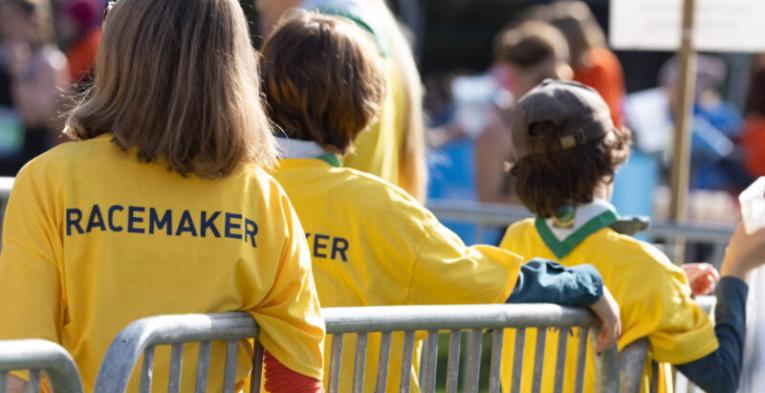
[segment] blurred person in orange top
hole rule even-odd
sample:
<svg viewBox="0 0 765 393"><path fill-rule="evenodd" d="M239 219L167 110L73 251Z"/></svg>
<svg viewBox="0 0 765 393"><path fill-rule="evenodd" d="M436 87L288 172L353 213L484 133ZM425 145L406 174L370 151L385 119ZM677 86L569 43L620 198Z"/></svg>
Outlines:
<svg viewBox="0 0 765 393"><path fill-rule="evenodd" d="M748 113L743 125L742 133L740 137L739 144L743 153L744 162L746 169L750 175L754 177L765 176L765 64L761 64L753 73L749 86L750 90L749 92Z"/></svg>
<svg viewBox="0 0 765 393"><path fill-rule="evenodd" d="M13 176L25 162L48 149L54 142L54 123L57 118L61 103L61 91L68 87L69 82L66 58L55 45L50 5L46 0L0 0L0 130L4 136L0 142L0 175Z"/></svg>
<svg viewBox="0 0 765 393"><path fill-rule="evenodd" d="M574 71L573 80L594 88L604 99L609 107L613 121L616 127L620 127L624 124L623 117L623 105L625 93L623 70L616 56L608 49L604 33L588 6L582 1L560 1L553 4L537 13L542 16L545 20L560 29L568 42L570 53L570 61Z"/></svg>
<svg viewBox="0 0 765 393"><path fill-rule="evenodd" d="M80 82L87 79L94 64L97 50L101 35L100 18L103 8L97 1L89 0L70 0L62 4L57 20L57 27L62 39L69 65L70 77L73 82Z"/></svg>

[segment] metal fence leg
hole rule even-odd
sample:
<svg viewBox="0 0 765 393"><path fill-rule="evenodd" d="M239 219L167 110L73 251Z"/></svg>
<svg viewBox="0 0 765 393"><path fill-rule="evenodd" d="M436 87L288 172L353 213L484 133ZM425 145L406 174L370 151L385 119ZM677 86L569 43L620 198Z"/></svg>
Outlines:
<svg viewBox="0 0 765 393"><path fill-rule="evenodd" d="M556 361L554 389L554 393L562 393L564 381L566 365L566 360L569 329L565 328L559 330L558 347Z"/></svg>
<svg viewBox="0 0 765 393"><path fill-rule="evenodd" d="M261 393L261 388L263 373L264 349L261 343L257 339L254 342L254 352L252 369L251 378L251 382L250 393Z"/></svg>
<svg viewBox="0 0 765 393"><path fill-rule="evenodd" d="M210 361L211 345L211 341L204 341L199 343L199 350L197 367L195 379L195 393L203 393L207 390L207 385Z"/></svg>
<svg viewBox="0 0 765 393"><path fill-rule="evenodd" d="M546 335L548 330L541 328L537 330L537 339L535 351L535 356L532 386L532 392L540 392L541 390L542 377L544 369L544 359L546 343Z"/></svg>
<svg viewBox="0 0 765 393"><path fill-rule="evenodd" d="M170 372L169 376L168 389L168 393L180 393L180 388L182 367L183 343L172 344L171 355Z"/></svg>
<svg viewBox="0 0 765 393"><path fill-rule="evenodd" d="M235 388L236 380L236 375L239 341L237 340L232 340L227 342L226 356L224 374L224 385L223 389L224 393L233 393Z"/></svg>
<svg viewBox="0 0 765 393"><path fill-rule="evenodd" d="M150 393L152 384L153 376L153 369L154 357L156 346L149 346L144 352L144 356L142 364L142 368L140 382L140 386L139 391L142 393Z"/></svg>
<svg viewBox="0 0 765 393"><path fill-rule="evenodd" d="M596 393L617 393L619 390L618 354L615 348L609 348L601 354L596 354ZM592 336L592 343L594 349L597 341L597 331Z"/></svg>
<svg viewBox="0 0 765 393"><path fill-rule="evenodd" d="M576 368L575 386L574 393L583 393L585 372L587 361L587 357L590 329L586 328L581 328L579 331L578 347L577 351Z"/></svg>
<svg viewBox="0 0 765 393"><path fill-rule="evenodd" d="M355 360L354 368L353 385L352 389L353 393L362 393L364 383L365 365L368 333L357 333Z"/></svg>
<svg viewBox="0 0 765 393"><path fill-rule="evenodd" d="M525 342L526 329L522 328L516 330L516 336L514 349L513 366L512 376L511 391L515 393L519 393L521 389L523 375Z"/></svg>
<svg viewBox="0 0 765 393"><path fill-rule="evenodd" d="M329 393L337 393L339 388L339 379L342 363L343 334L334 334L332 337L331 353L330 357L329 374L328 389Z"/></svg>
<svg viewBox="0 0 765 393"><path fill-rule="evenodd" d="M504 329L495 329L492 333L491 356L489 387L489 393L500 393L501 389L500 374L504 334Z"/></svg>
<svg viewBox="0 0 765 393"><path fill-rule="evenodd" d="M399 393L409 393L411 388L411 371L413 359L414 341L414 331L406 331L404 339L404 349L403 353L400 386Z"/></svg>
<svg viewBox="0 0 765 393"><path fill-rule="evenodd" d="M381 338L380 351L379 355L378 368L376 379L375 393L385 393L387 386L387 380L389 372L389 362L391 342L391 332L383 332Z"/></svg>
<svg viewBox="0 0 765 393"><path fill-rule="evenodd" d="M428 334L420 372L420 379L421 391L427 393L435 393L436 372L438 353L438 344L439 336L438 331L429 331Z"/></svg>
<svg viewBox="0 0 765 393"><path fill-rule="evenodd" d="M481 363L482 341L483 334L480 329L476 329L469 332L467 341L466 358L465 386L464 391L468 393L477 393L479 388L480 367Z"/></svg>
<svg viewBox="0 0 765 393"><path fill-rule="evenodd" d="M1 371L0 374L0 393L7 393L8 377L8 372L6 371Z"/></svg>
<svg viewBox="0 0 765 393"><path fill-rule="evenodd" d="M447 366L447 370L446 393L457 393L459 370L461 338L461 331L457 330L450 331L448 361Z"/></svg>
<svg viewBox="0 0 765 393"><path fill-rule="evenodd" d="M27 386L26 393L38 393L40 390L40 370L30 370L30 377Z"/></svg>

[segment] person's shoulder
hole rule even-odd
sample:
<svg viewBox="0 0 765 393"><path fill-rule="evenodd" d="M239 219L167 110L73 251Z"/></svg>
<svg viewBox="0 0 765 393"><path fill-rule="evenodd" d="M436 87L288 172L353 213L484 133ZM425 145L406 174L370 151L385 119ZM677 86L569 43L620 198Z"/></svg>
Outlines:
<svg viewBox="0 0 765 393"><path fill-rule="evenodd" d="M604 228L595 238L600 240L593 244L600 252L619 257L617 262L633 264L640 264L641 268L647 271L655 273L664 273L673 274L680 270L664 253L655 246L647 242L635 238L631 236L619 233L609 228Z"/></svg>
<svg viewBox="0 0 765 393"><path fill-rule="evenodd" d="M76 162L81 162L96 161L104 158L108 151L117 147L111 143L111 139L105 136L90 139L77 141L66 141L50 149L29 161L21 170L32 171L42 167L46 170L56 170L56 168L65 168Z"/></svg>
<svg viewBox="0 0 765 393"><path fill-rule="evenodd" d="M500 246L503 248L514 248L517 243L526 242L530 236L536 235L535 218L528 218L512 224L508 227L502 239Z"/></svg>

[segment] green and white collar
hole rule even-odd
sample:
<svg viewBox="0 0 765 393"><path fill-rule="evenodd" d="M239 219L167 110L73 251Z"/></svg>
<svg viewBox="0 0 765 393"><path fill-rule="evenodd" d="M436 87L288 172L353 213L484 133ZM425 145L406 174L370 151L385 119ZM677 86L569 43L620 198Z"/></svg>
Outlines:
<svg viewBox="0 0 765 393"><path fill-rule="evenodd" d="M544 219L537 216L535 223L536 228L542 240L557 258L562 259L571 252L588 237L598 231L618 221L618 215L613 205L603 199L595 199L591 203L575 206L573 213L573 217L568 220L570 226L562 226L559 218Z"/></svg>
<svg viewBox="0 0 765 393"><path fill-rule="evenodd" d="M295 158L309 158L321 160L334 167L342 167L342 163L339 158L335 153L328 152L315 142L291 139L283 137L277 137L276 139L280 158L284 158L288 159Z"/></svg>

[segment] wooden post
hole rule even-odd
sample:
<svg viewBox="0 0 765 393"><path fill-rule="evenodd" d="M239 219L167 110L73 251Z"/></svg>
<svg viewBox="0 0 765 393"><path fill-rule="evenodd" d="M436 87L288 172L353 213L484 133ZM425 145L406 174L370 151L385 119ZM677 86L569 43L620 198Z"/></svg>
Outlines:
<svg viewBox="0 0 765 393"><path fill-rule="evenodd" d="M685 223L687 216L687 200L689 188L691 128L693 113L695 79L697 58L693 40L695 20L695 0L684 0L681 35L681 44L679 52L678 73L676 88L675 113L675 131L671 175L671 191L670 216L673 222L677 224ZM684 263L684 255L685 239L679 236L675 241L675 250L674 254L675 262L679 264Z"/></svg>

